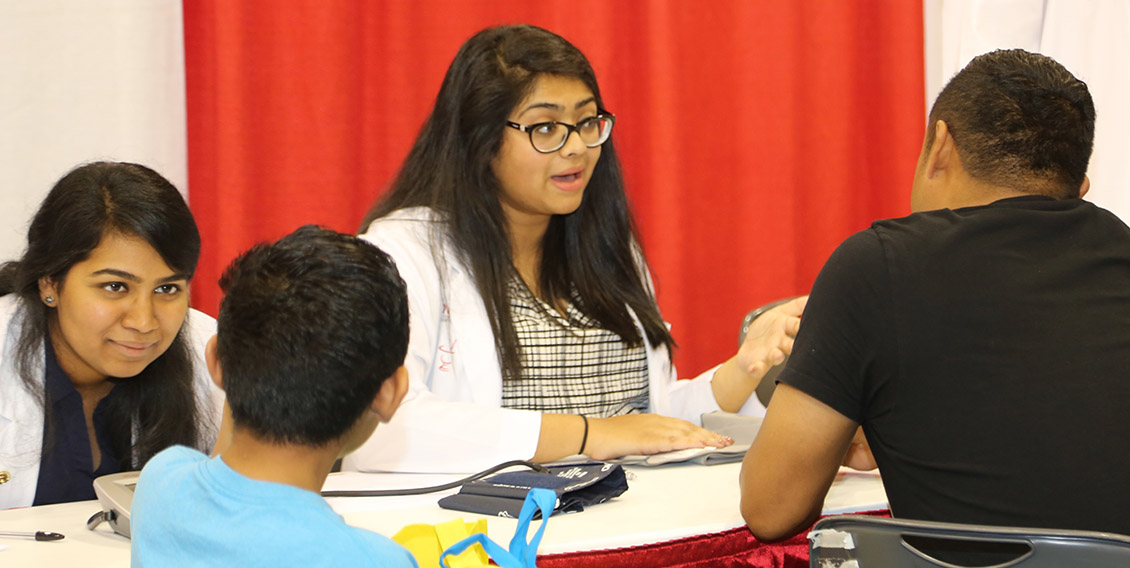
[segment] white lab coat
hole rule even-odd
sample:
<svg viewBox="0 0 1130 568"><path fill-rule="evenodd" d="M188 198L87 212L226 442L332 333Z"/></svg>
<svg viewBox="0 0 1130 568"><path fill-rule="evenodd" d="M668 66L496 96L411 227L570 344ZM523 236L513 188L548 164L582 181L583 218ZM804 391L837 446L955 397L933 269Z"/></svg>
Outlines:
<svg viewBox="0 0 1130 568"><path fill-rule="evenodd" d="M343 469L365 471L436 472L475 472L511 459L529 459L536 451L542 416L540 412L501 408L502 377L493 335L485 307L468 269L460 263L450 242L439 243L439 259L433 251L431 228L438 222L432 210L420 207L400 210L373 222L362 236L392 256L408 288L411 334L406 362L411 388L390 423L380 425L367 442L343 461ZM710 388L714 368L692 380L678 380L665 347L648 346L650 411L699 423L701 414L719 409ZM763 415L764 407L753 396L741 413Z"/></svg>
<svg viewBox="0 0 1130 568"><path fill-rule="evenodd" d="M44 423L44 408L26 388L16 369L16 349L23 317L18 297L13 294L0 297L0 389L0 480L7 479L0 487L0 509L30 506L33 502L38 480ZM209 338L215 334L216 326L215 320L205 314L190 309L187 319L189 345L195 356L195 382L200 408L209 410L204 420L201 437L208 445L215 442L223 406L223 394L210 379L204 360L204 348ZM37 362L42 365L42 351Z"/></svg>

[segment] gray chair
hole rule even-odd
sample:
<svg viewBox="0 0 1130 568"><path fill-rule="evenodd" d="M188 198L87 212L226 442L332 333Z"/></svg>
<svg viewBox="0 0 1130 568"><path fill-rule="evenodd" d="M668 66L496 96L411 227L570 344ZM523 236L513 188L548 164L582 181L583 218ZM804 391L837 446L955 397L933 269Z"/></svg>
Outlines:
<svg viewBox="0 0 1130 568"><path fill-rule="evenodd" d="M785 360L770 369L754 391L762 404L767 407L776 385L776 378L784 368L788 359L787 355ZM740 348L750 327L755 319L767 311L775 307L795 299L791 297L772 302L759 307L746 314L741 323L738 344Z"/></svg>
<svg viewBox="0 0 1130 568"><path fill-rule="evenodd" d="M1130 537L1108 533L1067 530L1011 528L882 518L858 515L829 516L816 523L809 535L810 568L945 567L980 567L1037 568L1130 566Z"/></svg>

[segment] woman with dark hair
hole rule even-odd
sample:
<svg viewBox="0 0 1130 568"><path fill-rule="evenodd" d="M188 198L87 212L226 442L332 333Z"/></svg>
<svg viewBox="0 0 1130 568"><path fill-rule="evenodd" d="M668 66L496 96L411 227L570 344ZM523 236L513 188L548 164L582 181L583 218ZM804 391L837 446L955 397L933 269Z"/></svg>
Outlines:
<svg viewBox="0 0 1130 568"><path fill-rule="evenodd" d="M91 483L98 476L140 468L157 452L176 443L210 451L217 435L222 395L213 385L203 363L203 347L216 330L212 318L188 308L188 286L199 256L200 238L191 212L175 187L153 170L137 164L100 162L79 166L60 179L46 197L29 226L27 247L21 259L0 266L0 375L0 509L96 498Z"/></svg>
<svg viewBox="0 0 1130 568"><path fill-rule="evenodd" d="M751 394L765 372L789 352L803 301L790 303L761 317L737 357L693 380L678 381L671 363L672 337L654 299L648 270L631 217L611 133L616 118L605 108L592 68L582 53L560 36L533 26L504 26L483 30L463 44L446 74L433 109L390 190L366 216L362 235L393 256L408 286L412 336L407 361L412 388L393 420L345 462L345 467L366 470L454 471L479 469L514 457L548 461L579 453L598 459L732 443L696 425L702 413L721 409L760 415L764 409Z"/></svg>

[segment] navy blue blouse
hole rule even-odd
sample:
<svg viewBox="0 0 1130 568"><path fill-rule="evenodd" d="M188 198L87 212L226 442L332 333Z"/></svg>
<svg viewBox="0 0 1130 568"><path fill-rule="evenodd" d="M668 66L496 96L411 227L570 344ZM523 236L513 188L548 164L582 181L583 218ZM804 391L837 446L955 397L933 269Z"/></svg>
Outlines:
<svg viewBox="0 0 1130 568"><path fill-rule="evenodd" d="M74 387L69 377L58 364L50 338L45 341L45 375L46 403L51 408L47 415L52 422L44 427L43 449L36 492L33 505L42 505L96 499L92 482L97 477L121 471L119 460L113 449L106 412L107 404L118 390L116 386L97 405L93 417L96 438L101 450L101 463L96 471L93 467L93 461L81 395Z"/></svg>

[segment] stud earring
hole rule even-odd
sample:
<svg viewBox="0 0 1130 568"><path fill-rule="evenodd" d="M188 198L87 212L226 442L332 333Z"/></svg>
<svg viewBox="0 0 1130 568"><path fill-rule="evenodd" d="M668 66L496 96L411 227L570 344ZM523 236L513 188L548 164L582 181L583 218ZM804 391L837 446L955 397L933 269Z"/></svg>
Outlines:
<svg viewBox="0 0 1130 568"><path fill-rule="evenodd" d="M44 299L45 303L49 304L53 304L55 300L52 296L46 296Z"/></svg>

